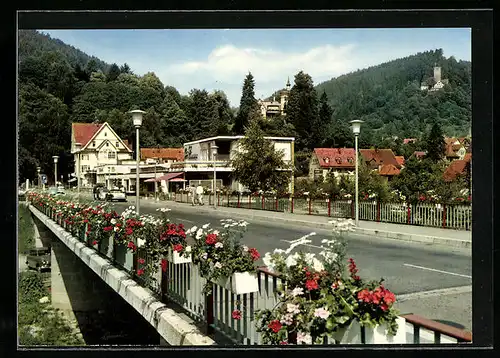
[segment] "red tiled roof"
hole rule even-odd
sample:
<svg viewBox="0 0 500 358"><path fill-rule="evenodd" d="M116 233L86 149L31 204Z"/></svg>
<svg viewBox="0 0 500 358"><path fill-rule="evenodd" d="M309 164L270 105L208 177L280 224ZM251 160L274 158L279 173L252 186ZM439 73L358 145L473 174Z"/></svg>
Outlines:
<svg viewBox="0 0 500 358"><path fill-rule="evenodd" d="M397 161L400 166L404 165L405 161L405 160L404 156L395 156L395 157Z"/></svg>
<svg viewBox="0 0 500 358"><path fill-rule="evenodd" d="M391 164L396 167L400 167L400 165L396 159L395 155L391 149L360 149L360 153L364 158L368 165L370 165L373 167L378 167L381 165Z"/></svg>
<svg viewBox="0 0 500 358"><path fill-rule="evenodd" d="M386 165L381 165L379 171L379 175L385 176L389 176L398 175L400 172L400 170L395 166L391 164L384 164Z"/></svg>
<svg viewBox="0 0 500 358"><path fill-rule="evenodd" d="M413 143L417 141L417 139L415 138L406 138L404 139L403 140L403 144Z"/></svg>
<svg viewBox="0 0 500 358"><path fill-rule="evenodd" d="M460 144L453 144L459 139L455 138L445 138L445 142L446 144L445 149L446 157L458 157L458 155L456 152L463 146Z"/></svg>
<svg viewBox="0 0 500 358"><path fill-rule="evenodd" d="M455 160L449 165L443 174L443 177L445 181L451 181L455 179L456 177L464 172L467 166L468 161L464 160Z"/></svg>
<svg viewBox="0 0 500 358"><path fill-rule="evenodd" d="M470 162L472 154L470 153L466 153L463 159L465 162Z"/></svg>
<svg viewBox="0 0 500 358"><path fill-rule="evenodd" d="M423 151L416 151L412 154L417 158L420 158L425 156L427 154Z"/></svg>
<svg viewBox="0 0 500 358"><path fill-rule="evenodd" d="M318 160L320 167L327 168L355 168L355 152L354 148L315 148L314 153Z"/></svg>
<svg viewBox="0 0 500 358"><path fill-rule="evenodd" d="M80 143L83 148L90 140L94 135L101 127L104 124L84 123L72 123L72 127L73 137L75 143Z"/></svg>
<svg viewBox="0 0 500 358"><path fill-rule="evenodd" d="M184 148L141 148L141 158L144 159L151 158L172 159L178 161L184 161Z"/></svg>

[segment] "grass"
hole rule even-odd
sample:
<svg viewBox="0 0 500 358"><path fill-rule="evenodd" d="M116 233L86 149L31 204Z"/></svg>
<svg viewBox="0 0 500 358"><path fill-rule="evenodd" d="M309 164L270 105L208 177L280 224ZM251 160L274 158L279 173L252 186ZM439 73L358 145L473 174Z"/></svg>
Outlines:
<svg viewBox="0 0 500 358"><path fill-rule="evenodd" d="M19 275L19 291L18 322L19 344L27 346L49 345L50 346L78 346L85 345L84 341L77 335L61 315L59 311L53 308L49 302L41 303L38 301L43 297L51 297L43 281L43 275L37 272L24 272Z"/></svg>
<svg viewBox="0 0 500 358"><path fill-rule="evenodd" d="M35 248L35 232L33 219L32 219L30 210L23 204L18 204L18 211L19 215L18 220L18 253L26 252L31 249Z"/></svg>

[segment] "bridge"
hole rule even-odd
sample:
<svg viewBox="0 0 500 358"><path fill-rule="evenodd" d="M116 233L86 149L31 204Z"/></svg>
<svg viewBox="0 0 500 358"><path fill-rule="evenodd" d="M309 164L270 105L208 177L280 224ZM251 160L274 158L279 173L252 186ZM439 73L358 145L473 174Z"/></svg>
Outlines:
<svg viewBox="0 0 500 358"><path fill-rule="evenodd" d="M261 338L250 318L257 309L272 307L277 301L276 292L281 278L263 268L258 270L259 292L237 296L224 287L214 284L212 294L206 295L202 293L205 283L196 266L189 263L175 265L169 261L166 270L158 269L154 281L147 281L135 274L135 264L141 256L141 250L137 252L136 257L112 241L99 245L94 245L83 236L76 232L66 223L49 210L40 209L28 204L40 233L44 246L51 247L52 255L52 305L70 315L81 312L98 310L107 305L119 306L144 331L154 331L148 336L159 345L190 346L238 345L252 345L261 343ZM469 332L412 314L401 315L406 343L452 343L471 342L473 336ZM235 320L230 315L237 303L244 307L241 320Z"/></svg>

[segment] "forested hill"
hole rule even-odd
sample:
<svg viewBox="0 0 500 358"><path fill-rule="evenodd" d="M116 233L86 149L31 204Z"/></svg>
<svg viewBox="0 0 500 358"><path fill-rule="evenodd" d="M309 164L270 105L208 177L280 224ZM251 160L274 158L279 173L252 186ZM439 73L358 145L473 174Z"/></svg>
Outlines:
<svg viewBox="0 0 500 358"><path fill-rule="evenodd" d="M18 57L20 62L32 56L44 56L52 52L60 53L73 68L77 65L84 69L92 60L91 65L96 67L92 70L100 70L105 73L109 70L110 65L101 60L95 56L91 56L72 46L65 43L58 39L51 38L50 35L41 33L34 30L20 30L18 33Z"/></svg>
<svg viewBox="0 0 500 358"><path fill-rule="evenodd" d="M377 141L377 137L396 135L400 137L419 137L434 119L439 122L445 134L451 136L467 135L471 121L471 63L444 57L441 48L395 60L341 76L317 85L316 90L319 97L325 91L333 111L333 118L346 122L355 119L365 120L364 133L374 137L366 141ZM421 82L432 83L434 64L441 67L441 79L448 79L449 84L439 91L431 92L420 90Z"/></svg>

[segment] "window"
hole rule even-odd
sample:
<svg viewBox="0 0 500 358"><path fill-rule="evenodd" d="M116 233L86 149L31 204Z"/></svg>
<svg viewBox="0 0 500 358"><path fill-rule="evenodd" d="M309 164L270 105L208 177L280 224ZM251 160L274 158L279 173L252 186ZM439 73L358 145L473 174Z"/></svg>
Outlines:
<svg viewBox="0 0 500 358"><path fill-rule="evenodd" d="M108 166L107 169L108 172L111 172L111 167Z"/></svg>
<svg viewBox="0 0 500 358"><path fill-rule="evenodd" d="M114 172L115 172L115 167L112 167L111 171Z"/></svg>
<svg viewBox="0 0 500 358"><path fill-rule="evenodd" d="M94 148L96 144L94 140L92 146L93 144L93 146Z"/></svg>
<svg viewBox="0 0 500 358"><path fill-rule="evenodd" d="M88 171L90 170L90 166L86 165L82 165L81 167L81 171L84 172Z"/></svg>
<svg viewBox="0 0 500 358"><path fill-rule="evenodd" d="M104 132L104 136L106 137L107 136L107 132Z"/></svg>
<svg viewBox="0 0 500 358"><path fill-rule="evenodd" d="M116 147L119 147L119 142L116 142Z"/></svg>
<svg viewBox="0 0 500 358"><path fill-rule="evenodd" d="M106 142L106 147L109 147L109 142Z"/></svg>
<svg viewBox="0 0 500 358"><path fill-rule="evenodd" d="M108 151L108 153L107 158L110 159L115 159L116 157L116 153L113 151Z"/></svg>

